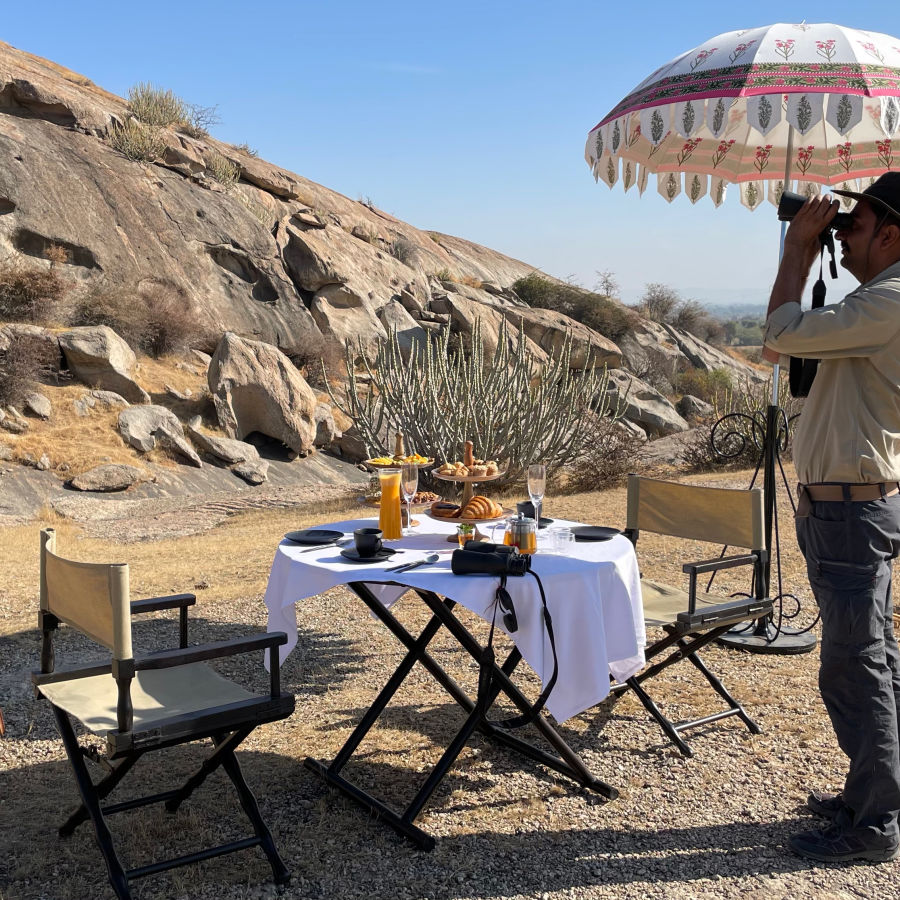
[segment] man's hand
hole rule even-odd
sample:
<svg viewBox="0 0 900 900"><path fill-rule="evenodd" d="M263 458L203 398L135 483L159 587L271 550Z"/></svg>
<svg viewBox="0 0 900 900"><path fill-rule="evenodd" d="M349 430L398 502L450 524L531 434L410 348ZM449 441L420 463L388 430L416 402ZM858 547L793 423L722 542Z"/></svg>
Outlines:
<svg viewBox="0 0 900 900"><path fill-rule="evenodd" d="M788 227L785 237L782 267L786 262L801 267L805 278L820 251L819 235L826 229L838 212L840 202L827 195L820 198L811 198L800 209Z"/></svg>
<svg viewBox="0 0 900 900"><path fill-rule="evenodd" d="M820 198L811 198L799 210L786 231L782 258L772 291L767 312L767 319L774 310L788 302L800 302L808 274L820 251L819 235L827 228L838 212L839 202L826 195ZM777 363L779 354L774 350L764 346L763 359Z"/></svg>

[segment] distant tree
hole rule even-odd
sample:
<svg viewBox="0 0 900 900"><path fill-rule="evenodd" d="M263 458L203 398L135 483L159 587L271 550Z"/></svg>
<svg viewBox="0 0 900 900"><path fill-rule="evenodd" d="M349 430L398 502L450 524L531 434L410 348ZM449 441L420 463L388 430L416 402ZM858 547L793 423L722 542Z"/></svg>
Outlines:
<svg viewBox="0 0 900 900"><path fill-rule="evenodd" d="M678 291L663 283L648 283L642 296L639 301L638 308L641 312L653 321L659 323L670 323L680 301Z"/></svg>
<svg viewBox="0 0 900 900"><path fill-rule="evenodd" d="M595 291L609 298L618 299L620 290L618 282L612 270L596 270L597 280L594 286Z"/></svg>

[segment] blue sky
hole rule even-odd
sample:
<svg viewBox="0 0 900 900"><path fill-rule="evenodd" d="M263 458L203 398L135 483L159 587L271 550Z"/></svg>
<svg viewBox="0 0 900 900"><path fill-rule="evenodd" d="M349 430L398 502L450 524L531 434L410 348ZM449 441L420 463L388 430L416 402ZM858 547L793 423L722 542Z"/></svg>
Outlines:
<svg viewBox="0 0 900 900"><path fill-rule="evenodd" d="M124 96L131 85L144 80L171 89L190 102L219 108L214 137L255 147L261 156L353 198L370 198L377 206L419 227L459 235L517 257L559 277L571 276L591 287L597 270L613 270L628 302L637 299L647 282L666 282L686 296L707 300L763 302L775 275L779 234L774 208L767 204L750 214L733 195L718 210L706 199L694 207L682 196L669 205L650 188L643 197L595 184L582 156L586 133L641 80L663 62L719 33L777 22L831 22L900 36L900 7L891 4L760 2L740 8L722 2L672 3L529 2L365 2L333 0L241 3L221 1L155 5L99 2L6 3L0 23L0 39L81 72L107 89ZM841 295L855 284L847 275L829 285L829 297Z"/></svg>

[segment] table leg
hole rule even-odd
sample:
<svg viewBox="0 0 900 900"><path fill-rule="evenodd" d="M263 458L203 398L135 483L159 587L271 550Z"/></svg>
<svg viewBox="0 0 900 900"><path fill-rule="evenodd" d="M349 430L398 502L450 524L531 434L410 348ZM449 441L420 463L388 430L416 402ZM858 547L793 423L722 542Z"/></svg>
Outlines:
<svg viewBox="0 0 900 900"><path fill-rule="evenodd" d="M619 795L615 789L592 775L579 757L542 715L535 718L534 725L559 756L554 755L538 748L487 720L485 713L502 691L523 713L529 709L530 703L509 678L522 658L515 648L501 666L494 665L491 687L483 711L426 650L443 624L473 658L480 660L482 647L453 614L455 602L428 591L413 589L431 611L432 616L418 637L414 637L377 598L365 583L354 583L349 586L375 615L407 649L407 653L330 765L308 757L304 763L307 768L375 814L422 849L434 849L434 838L413 823L476 730L611 799ZM467 718L428 776L416 795L400 815L375 797L344 778L340 773L416 663L420 663L467 713Z"/></svg>

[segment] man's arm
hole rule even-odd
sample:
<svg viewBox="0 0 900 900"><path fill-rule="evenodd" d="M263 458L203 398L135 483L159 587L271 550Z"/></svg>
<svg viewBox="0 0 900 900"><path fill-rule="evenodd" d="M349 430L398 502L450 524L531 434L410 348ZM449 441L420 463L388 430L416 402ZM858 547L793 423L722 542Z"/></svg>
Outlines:
<svg viewBox="0 0 900 900"><path fill-rule="evenodd" d="M778 308L789 302L800 302L810 270L820 251L819 235L830 223L839 209L839 202L827 196L819 198L811 198L796 214L785 234L783 253L767 310L767 318ZM771 362L778 362L779 353L764 346L763 358Z"/></svg>

